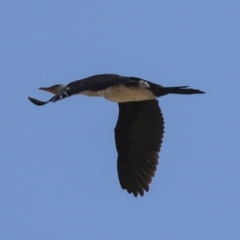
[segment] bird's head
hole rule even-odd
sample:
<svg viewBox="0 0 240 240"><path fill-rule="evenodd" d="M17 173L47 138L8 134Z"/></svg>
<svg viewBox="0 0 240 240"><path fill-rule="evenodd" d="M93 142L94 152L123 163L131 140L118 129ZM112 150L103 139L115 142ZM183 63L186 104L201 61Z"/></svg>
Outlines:
<svg viewBox="0 0 240 240"><path fill-rule="evenodd" d="M38 89L42 90L55 94L61 93L59 92L67 85L60 84L56 84L58 85L54 85L50 87L41 87Z"/></svg>
<svg viewBox="0 0 240 240"><path fill-rule="evenodd" d="M27 98L34 104L40 106L44 105L50 102L53 102L55 98L56 95L60 93L61 91L66 85L60 84L56 84L58 85L54 85L50 87L41 87L38 89L43 90L54 94L55 96L54 96L50 99L47 101L42 101L29 97Z"/></svg>

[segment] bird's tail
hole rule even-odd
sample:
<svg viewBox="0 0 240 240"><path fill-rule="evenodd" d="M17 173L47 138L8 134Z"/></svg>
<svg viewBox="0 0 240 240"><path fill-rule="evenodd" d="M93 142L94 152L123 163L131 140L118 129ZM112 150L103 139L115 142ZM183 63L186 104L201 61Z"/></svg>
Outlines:
<svg viewBox="0 0 240 240"><path fill-rule="evenodd" d="M206 92L196 89L188 88L188 86L178 86L176 87L163 87L163 90L162 88L163 95L170 94L202 94Z"/></svg>

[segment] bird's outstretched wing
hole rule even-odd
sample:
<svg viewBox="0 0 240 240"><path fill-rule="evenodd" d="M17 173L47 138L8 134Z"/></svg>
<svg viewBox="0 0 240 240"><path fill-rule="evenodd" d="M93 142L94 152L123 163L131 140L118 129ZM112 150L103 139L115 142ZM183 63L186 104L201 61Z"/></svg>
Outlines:
<svg viewBox="0 0 240 240"><path fill-rule="evenodd" d="M53 97L47 101L41 101L37 99L30 97L27 98L34 104L38 106L42 106L52 101L53 101L53 100L55 96Z"/></svg>
<svg viewBox="0 0 240 240"><path fill-rule="evenodd" d="M122 188L127 190L129 193L133 193L135 197L139 194L143 197L145 191L149 191L149 185L154 175L157 168L159 154L164 132L164 120L157 100L149 100L145 101L120 103L119 104L119 115L115 130L115 139L118 156L117 166L119 179Z"/></svg>

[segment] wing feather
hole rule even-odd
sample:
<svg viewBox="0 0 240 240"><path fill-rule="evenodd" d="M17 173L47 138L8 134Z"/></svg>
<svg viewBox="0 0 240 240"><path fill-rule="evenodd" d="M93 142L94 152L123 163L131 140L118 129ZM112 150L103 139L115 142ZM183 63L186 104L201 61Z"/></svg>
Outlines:
<svg viewBox="0 0 240 240"><path fill-rule="evenodd" d="M164 120L157 100L149 100L147 101L131 102L123 103L119 103L119 115L115 130L115 140L118 153L118 160L117 162L118 174L121 187L136 196L140 195L143 196L145 191L149 191L149 186L157 168L158 162L158 155L161 146L164 130Z"/></svg>

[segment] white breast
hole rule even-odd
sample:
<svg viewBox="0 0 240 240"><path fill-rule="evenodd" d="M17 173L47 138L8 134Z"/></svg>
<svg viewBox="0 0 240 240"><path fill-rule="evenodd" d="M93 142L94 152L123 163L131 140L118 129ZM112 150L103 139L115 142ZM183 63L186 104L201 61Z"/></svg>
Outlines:
<svg viewBox="0 0 240 240"><path fill-rule="evenodd" d="M115 86L98 92L100 96L102 96L110 101L116 102L120 102L139 101L153 99L157 98L156 97L148 88L141 88L131 87L119 86Z"/></svg>
<svg viewBox="0 0 240 240"><path fill-rule="evenodd" d="M110 87L104 90L98 91L85 91L78 94L80 94L88 96L101 96L109 100L109 101L118 102L140 101L154 99L157 97L149 90L149 86L150 87L148 83L144 81L140 81L139 83L139 87L134 86L130 87L129 86L127 87L123 85L115 86Z"/></svg>

